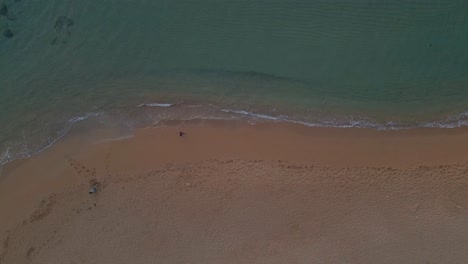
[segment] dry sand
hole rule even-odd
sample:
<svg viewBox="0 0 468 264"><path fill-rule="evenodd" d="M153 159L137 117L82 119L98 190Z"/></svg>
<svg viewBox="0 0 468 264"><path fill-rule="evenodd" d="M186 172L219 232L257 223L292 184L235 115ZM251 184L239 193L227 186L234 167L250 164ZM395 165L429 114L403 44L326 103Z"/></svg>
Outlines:
<svg viewBox="0 0 468 264"><path fill-rule="evenodd" d="M113 141L106 140L113 132L97 130L91 134L75 133L42 153L29 159L15 162L6 167L0 179L0 263L275 263L466 263L468 259L468 129L418 129L399 131L377 131L369 129L338 129L310 128L280 123L251 125L235 122L170 122L162 127L137 130L133 138ZM88 182L93 176L103 183L97 194L90 195ZM188 133L182 139L177 134L180 129Z"/></svg>

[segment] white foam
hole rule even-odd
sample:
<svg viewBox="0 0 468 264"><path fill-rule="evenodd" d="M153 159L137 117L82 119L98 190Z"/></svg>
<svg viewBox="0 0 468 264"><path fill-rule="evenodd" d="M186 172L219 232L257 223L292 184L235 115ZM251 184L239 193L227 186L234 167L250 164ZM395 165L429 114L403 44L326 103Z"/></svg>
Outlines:
<svg viewBox="0 0 468 264"><path fill-rule="evenodd" d="M10 157L10 153L9 155L10 149L11 148L7 148L6 151L5 151L0 159L0 165L3 164L4 161L9 159Z"/></svg>
<svg viewBox="0 0 468 264"><path fill-rule="evenodd" d="M334 120L325 120L321 122L311 122L299 120L296 120L284 115L278 116L279 117L269 115L250 112L242 110L221 109L221 111L228 113L232 113L249 116L257 118L278 121L288 122L302 125L312 127L338 127L342 128L359 127L373 127L377 128L381 127L379 124L367 121L361 120L355 120L351 119L345 124L340 124Z"/></svg>
<svg viewBox="0 0 468 264"><path fill-rule="evenodd" d="M48 140L47 144L43 146L38 149L20 153L12 157L10 154L10 148L8 148L4 155L0 160L0 173L3 166L4 165L15 160L27 158L39 153L50 147L55 143L66 135L73 125L77 122L82 121L90 117L97 116L103 114L100 112L91 112L83 116L72 117L68 120L67 124L56 138L50 139Z"/></svg>
<svg viewBox="0 0 468 264"><path fill-rule="evenodd" d="M170 103L147 103L145 104L141 104L136 107L169 107L174 105Z"/></svg>
<svg viewBox="0 0 468 264"><path fill-rule="evenodd" d="M420 124L419 126L423 127L434 128L457 128L465 126L468 126L468 111L455 115L451 116L450 116L446 119L434 122L428 122Z"/></svg>
<svg viewBox="0 0 468 264"><path fill-rule="evenodd" d="M244 115L255 117L263 119L274 120L282 121L283 119L281 118L268 115L264 114L260 114L246 111L240 110L236 110L222 109L221 111L228 113L232 113Z"/></svg>
<svg viewBox="0 0 468 264"><path fill-rule="evenodd" d="M90 117L97 116L103 114L100 112L91 112L89 113L85 114L87 115L81 116L73 117L68 120L69 123L73 123L84 120Z"/></svg>
<svg viewBox="0 0 468 264"><path fill-rule="evenodd" d="M242 118L242 116L252 117L249 122L261 121L261 120L277 122L287 122L312 127L363 128L372 128L380 130L395 130L408 129L420 127L437 128L455 128L468 126L468 111L467 111L436 121L423 122L410 124L401 122L391 121L384 123L379 123L368 118L356 117L351 116L342 118L337 118L331 117L327 119L315 121L311 121L298 119L284 115L275 116L266 114L251 112L243 110L223 109L217 109L210 106L212 110L233 114L229 117L221 117L216 114L213 116L208 116L201 114L186 119L184 120L201 119L212 119L229 120ZM17 159L21 159L29 157L35 154L39 153L48 148L67 134L67 133L75 123L85 120L89 118L103 114L102 112L91 112L84 115L73 117L67 120L65 125L55 138L51 138L40 147L32 150L17 152L9 148L4 149L0 155L0 174L3 165ZM140 107L169 107L174 105L169 103L149 103L137 105ZM152 126L159 125L158 122L163 120L158 120L152 124ZM123 137L109 140L121 140L127 137ZM185 119L179 117L180 121Z"/></svg>
<svg viewBox="0 0 468 264"><path fill-rule="evenodd" d="M341 120L341 122L334 119L323 120L316 122L312 122L294 119L284 115L274 116L240 110L222 109L221 111L227 113L231 113L253 117L263 119L287 122L298 124L311 127L326 127L349 128L374 128L380 130L395 130L408 129L420 127L435 128L457 128L465 126L468 126L468 111L455 115L454 115L442 120L430 122L417 123L412 125L394 121L390 121L385 124L379 123L375 121L372 121L366 118L359 118L351 117Z"/></svg>

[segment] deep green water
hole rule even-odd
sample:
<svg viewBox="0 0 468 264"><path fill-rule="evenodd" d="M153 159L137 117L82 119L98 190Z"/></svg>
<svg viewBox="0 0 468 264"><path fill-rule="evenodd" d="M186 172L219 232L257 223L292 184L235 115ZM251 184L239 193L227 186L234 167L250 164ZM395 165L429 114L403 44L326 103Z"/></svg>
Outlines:
<svg viewBox="0 0 468 264"><path fill-rule="evenodd" d="M91 115L101 125L132 127L152 124L164 119L205 118L245 118L246 112L260 114L255 118L264 120L285 119L320 126L369 126L382 129L405 128L417 126L456 127L468 124L468 1L329 1L261 1L253 0L223 1L205 0L201 1L121 0L106 1L74 0L3 0L4 8L0 7L0 161L10 160L39 150L64 134L74 122ZM172 103L172 107L135 107L141 103Z"/></svg>

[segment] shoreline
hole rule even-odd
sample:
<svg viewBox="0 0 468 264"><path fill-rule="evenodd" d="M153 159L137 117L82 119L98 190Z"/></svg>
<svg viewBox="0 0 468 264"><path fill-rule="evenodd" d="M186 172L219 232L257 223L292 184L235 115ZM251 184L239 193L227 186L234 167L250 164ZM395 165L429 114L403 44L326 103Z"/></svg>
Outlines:
<svg viewBox="0 0 468 264"><path fill-rule="evenodd" d="M41 225L32 220L31 212L49 210L41 208L41 201L48 203L51 193L64 200L55 202L53 212L72 210L71 205L77 206L68 195L76 195L77 199L84 202L94 198L87 195L88 181L91 176L109 184L103 191L112 187L116 182L128 181L129 186L143 175L157 171L164 173L206 169L206 177L214 177L210 171L223 171L226 163L244 171L245 164L257 164L269 171L274 167L292 171L299 167L303 174L306 167L313 175L336 170L339 178L344 176L337 172L344 170L351 171L349 177L358 179L356 183L346 180L343 184L352 186L359 183L363 173L376 172L377 181L383 171L398 171L405 176L410 171L419 173L434 172L437 179L449 171L455 171L456 175L447 174L447 180L453 180L454 184L439 180L433 183L423 180L424 184L449 186L458 196L456 206L468 206L468 200L453 184L468 186L468 128L441 129L425 128L407 130L385 131L362 128L317 128L281 122L271 122L252 124L242 121L194 120L190 121L166 121L154 127L135 130L132 137L120 139L122 132L104 129L91 131L77 129L40 154L7 165L0 180L0 211L5 218L0 233L2 241L7 233L11 240L15 240L15 232L22 232L21 222L26 220L28 228L36 230ZM409 186L415 185L417 190L429 187L416 185L423 178L408 176L403 181ZM256 165L251 165L257 170L250 175L232 173L241 179L246 177L252 180L259 177ZM375 192L369 185L358 193L348 192L351 197ZM230 185L222 179L227 175L221 174L220 186ZM138 192L128 191L129 197L140 197ZM179 130L187 134L183 137L178 136ZM112 198L112 193L105 193L106 197ZM327 191L338 192L330 187Z"/></svg>
<svg viewBox="0 0 468 264"><path fill-rule="evenodd" d="M31 157L40 153L54 144L69 133L76 126L82 126L82 123L91 123L100 129L105 128L110 129L117 127L124 127L128 124L134 124L129 129L139 129L147 127L152 127L156 124L174 120L194 121L205 120L216 120L224 122L233 122L266 123L271 122L276 123L285 123L307 127L320 128L359 128L386 131L411 130L424 128L447 129L468 128L468 112L464 111L454 114L448 115L443 119L437 119L422 121L417 121L413 124L406 121L394 121L382 122L364 117L330 116L321 120L317 115L314 120L307 120L271 112L253 112L215 106L211 104L205 105L196 103L196 101L190 102L167 103L164 99L156 102L147 102L135 105L133 109L127 113L115 113L103 111L83 113L61 121L54 126L60 127L59 131L48 131L52 134L46 143L43 139L38 140L33 137L24 142L8 141L3 143L3 149L0 149L0 168L12 161ZM121 110L130 108L124 106ZM25 134L22 140L26 140Z"/></svg>

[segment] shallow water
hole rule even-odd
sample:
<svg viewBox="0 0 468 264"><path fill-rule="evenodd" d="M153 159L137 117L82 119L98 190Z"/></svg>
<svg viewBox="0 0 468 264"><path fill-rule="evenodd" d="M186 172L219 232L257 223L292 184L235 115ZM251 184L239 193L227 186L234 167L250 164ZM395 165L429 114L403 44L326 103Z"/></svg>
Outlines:
<svg viewBox="0 0 468 264"><path fill-rule="evenodd" d="M239 1L157 1L139 0L89 1L25 1L3 0L7 13L0 16L0 113L0 162L34 153L66 133L72 124L90 115L95 116L101 124L131 127L135 125L150 125L160 120L176 118L250 118L266 120L286 120L320 126L369 126L381 129L392 129L428 126L458 127L468 124L468 1ZM176 107L160 108L136 107L146 103L171 103ZM7 28L14 34L11 38L4 36Z"/></svg>

